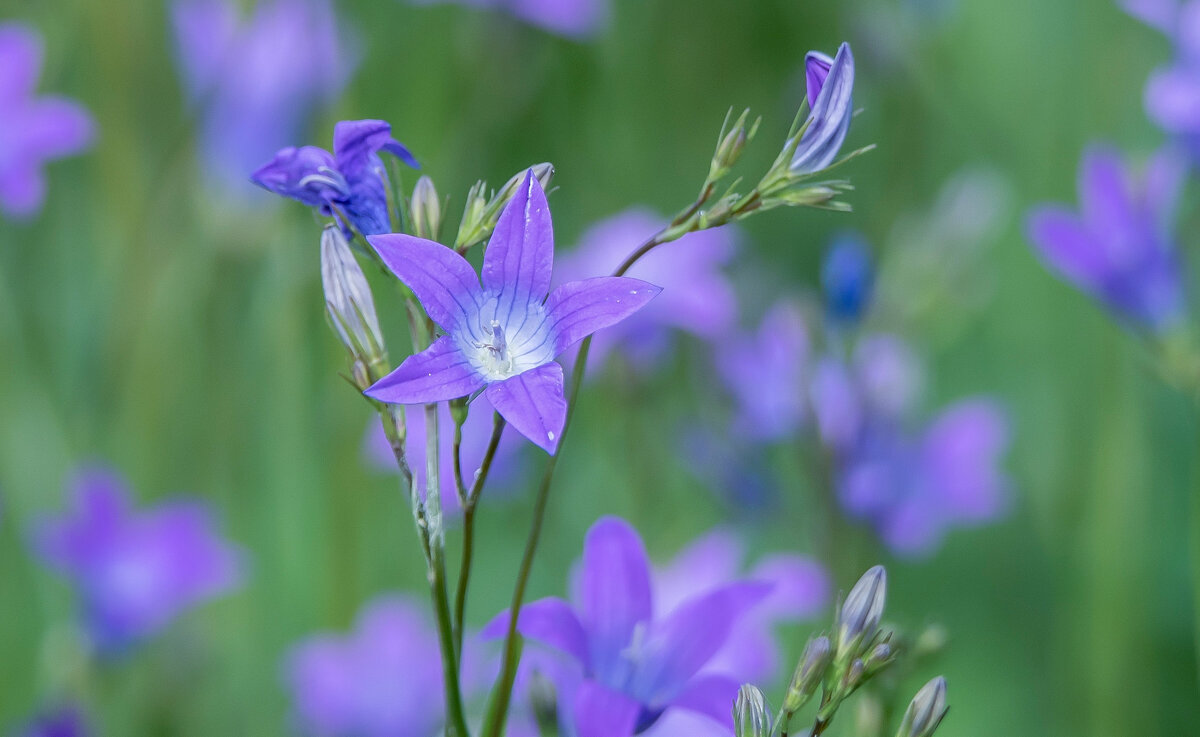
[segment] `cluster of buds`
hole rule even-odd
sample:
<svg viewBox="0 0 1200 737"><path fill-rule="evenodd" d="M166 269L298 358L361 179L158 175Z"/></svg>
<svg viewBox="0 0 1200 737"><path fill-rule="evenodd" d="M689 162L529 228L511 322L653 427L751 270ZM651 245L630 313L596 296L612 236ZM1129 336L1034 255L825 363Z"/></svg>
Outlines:
<svg viewBox="0 0 1200 737"><path fill-rule="evenodd" d="M501 211L516 193L525 173L523 171L510 178L506 184L489 196L486 194L488 189L485 181L479 181L469 190L458 232L454 242L454 248L462 254L473 246L486 240L493 231ZM555 171L551 163L545 162L531 167L534 175L544 190L548 190Z"/></svg>
<svg viewBox="0 0 1200 737"><path fill-rule="evenodd" d="M335 225L327 225L321 236L321 273L328 321L349 353L351 367L350 382L362 392L385 375L389 368L387 353L377 317L373 297L365 276L340 228Z"/></svg>

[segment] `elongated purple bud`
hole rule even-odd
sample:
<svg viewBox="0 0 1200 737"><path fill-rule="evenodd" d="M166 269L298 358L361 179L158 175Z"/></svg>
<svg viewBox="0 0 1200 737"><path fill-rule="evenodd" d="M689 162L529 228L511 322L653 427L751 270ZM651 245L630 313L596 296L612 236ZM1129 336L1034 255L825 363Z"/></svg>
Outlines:
<svg viewBox="0 0 1200 737"><path fill-rule="evenodd" d="M871 639L878 628L882 617L886 596L886 570L878 565L868 569L851 590L842 606L838 620L838 650L839 658L848 658L856 655L863 642Z"/></svg>
<svg viewBox="0 0 1200 737"><path fill-rule="evenodd" d="M938 676L921 688L913 699L903 717L897 737L930 737L936 730L947 712L946 697L946 682L943 676Z"/></svg>

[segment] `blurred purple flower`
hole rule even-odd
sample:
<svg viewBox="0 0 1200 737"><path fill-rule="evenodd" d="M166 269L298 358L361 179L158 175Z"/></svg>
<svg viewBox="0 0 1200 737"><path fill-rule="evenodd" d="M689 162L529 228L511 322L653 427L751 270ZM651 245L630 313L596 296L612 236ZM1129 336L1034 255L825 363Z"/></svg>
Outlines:
<svg viewBox="0 0 1200 737"><path fill-rule="evenodd" d="M88 629L98 648L114 652L137 640L155 634L185 609L234 589L241 582L241 553L217 535L210 510L201 499L177 499L140 512L131 508L125 481L106 469L92 467L79 472L72 484L71 509L61 517L43 520L34 530L33 542L36 552L47 564L72 580L81 597Z"/></svg>
<svg viewBox="0 0 1200 737"><path fill-rule="evenodd" d="M780 302L769 311L756 334L727 339L716 355L716 365L727 387L735 396L738 406L738 415L733 427L735 435L758 441L773 441L783 439L796 432L803 424L805 408L804 393L804 370L808 355L808 338L803 318L796 306Z"/></svg>
<svg viewBox="0 0 1200 737"><path fill-rule="evenodd" d="M285 659L285 677L292 695L294 718L303 733L321 737L427 737L436 733L443 720L443 685L437 637L420 604L400 595L377 598L360 612L353 632L346 635L322 634L307 638L295 646Z"/></svg>
<svg viewBox="0 0 1200 737"><path fill-rule="evenodd" d="M1077 214L1062 206L1040 206L1029 213L1028 234L1048 267L1131 323L1157 331L1171 327L1180 317L1184 307L1183 278L1169 223L1185 174L1184 165L1166 149L1152 158L1141 181L1135 181L1117 151L1095 146L1084 155L1078 182L1081 211Z"/></svg>
<svg viewBox="0 0 1200 737"><path fill-rule="evenodd" d="M841 149L848 131L853 114L852 96L855 72L854 59L849 44L842 43L834 59L818 51L810 51L805 58L807 97L810 110L807 126L794 153L790 167L793 173L800 175L812 173L825 169L833 163Z"/></svg>
<svg viewBox="0 0 1200 737"><path fill-rule="evenodd" d="M1174 44L1174 58L1169 65L1156 69L1148 79L1144 94L1145 107L1150 118L1167 133L1176 137L1189 149L1193 157L1200 156L1200 2L1191 0L1181 3L1177 0L1122 0L1121 5L1132 15L1165 34Z"/></svg>
<svg viewBox="0 0 1200 737"><path fill-rule="evenodd" d="M720 339L732 326L738 309L734 289L721 270L733 257L741 234L733 226L693 233L652 250L631 269L628 274L663 287L663 293L644 309L594 338L589 359L599 366L616 346L642 369L649 369L667 353L671 329L680 329L707 340ZM632 208L594 224L582 235L578 247L562 259L558 277L563 281L584 278L589 275L612 273L636 247L666 224L667 220L644 208Z"/></svg>
<svg viewBox="0 0 1200 737"><path fill-rule="evenodd" d="M318 209L323 215L345 215L356 230L364 236L392 232L388 203L390 182L379 152L390 152L415 169L420 167L407 148L391 137L391 125L379 120L340 121L334 128L333 154L317 146L289 147L278 151L272 160L251 174L251 181L267 190Z"/></svg>
<svg viewBox="0 0 1200 737"><path fill-rule="evenodd" d="M780 647L773 636L774 625L804 619L819 613L829 603L831 584L825 569L814 560L799 555L777 554L762 558L748 573L750 579L772 583L773 587L768 596L746 613L719 651L702 671L729 676L741 682L763 682L778 676ZM717 529L699 538L678 553L668 565L656 571L654 578L654 594L656 605L665 611L672 611L689 600L734 580L742 573L746 552L739 538L728 530Z"/></svg>
<svg viewBox="0 0 1200 737"><path fill-rule="evenodd" d="M486 397L480 394L471 404L467 419L462 428L461 458L464 483L470 486L483 460L493 429L493 410ZM453 423L448 403L443 402L439 404L440 451L439 456L443 510L458 509L458 501L453 479ZM425 477L426 464L425 459L426 442L424 410L415 405L406 412L408 461L422 495L426 494ZM489 474L489 490L510 480L518 471L517 455L521 446L517 436L507 431L501 438ZM367 458L372 467L388 472L398 472L396 461L380 422L374 418L369 426L365 444Z"/></svg>
<svg viewBox="0 0 1200 737"><path fill-rule="evenodd" d="M495 409L520 433L551 454L556 452L568 411L563 391L563 370L554 358L592 332L616 323L643 307L661 288L628 277L600 277L567 283L549 293L554 257L553 230L545 193L530 169L518 193L502 211L483 258L482 285L472 266L453 249L431 241L400 234L372 236L368 239L390 270L416 294L430 318L447 332L423 352L406 359L398 368L365 392L378 401L399 404L438 402L468 395L482 389Z"/></svg>
<svg viewBox="0 0 1200 737"><path fill-rule="evenodd" d="M237 0L173 0L172 17L180 73L189 100L198 110L202 158L205 168L235 193L243 187L246 174L275 151L300 136L308 117L318 107L336 99L356 64L340 36L333 8L327 0L267 0L257 3L251 17L242 19Z"/></svg>
<svg viewBox="0 0 1200 737"><path fill-rule="evenodd" d="M76 154L88 147L94 136L94 125L91 117L83 107L73 101L57 96L35 96L36 85L41 71L43 51L41 39L33 28L17 23L0 23L0 213L12 218L29 218L41 210L47 188L42 167L49 160Z"/></svg>
<svg viewBox="0 0 1200 737"><path fill-rule="evenodd" d="M676 710L699 712L731 728L730 706L740 682L734 677L703 672L745 619L772 592L769 581L725 581L667 610L655 604L649 563L639 535L625 521L610 517L595 522L586 537L576 605L552 596L523 606L517 626L523 636L561 651L574 661L580 680L559 685L559 710L578 737L626 737L649 729L659 718ZM509 616L506 611L484 629L485 636L500 636L506 631Z"/></svg>
<svg viewBox="0 0 1200 737"><path fill-rule="evenodd" d="M866 311L870 302L874 278L874 272L870 249L860 235L848 232L835 239L825 254L821 271L821 281L827 315L835 322L856 323Z"/></svg>
<svg viewBox="0 0 1200 737"><path fill-rule="evenodd" d="M66 705L40 714L13 733L13 737L86 737L92 733L81 710L73 705Z"/></svg>
<svg viewBox="0 0 1200 737"><path fill-rule="evenodd" d="M834 449L844 451L852 448L858 443L870 424L881 420L896 424L911 410L920 393L924 379L922 367L913 349L899 337L891 334L868 334L859 339L849 365L839 359L827 356L817 362L809 389L821 442Z"/></svg>
<svg viewBox="0 0 1200 737"><path fill-rule="evenodd" d="M569 38L582 40L600 33L607 24L609 9L609 0L412 0L415 4L428 5L452 2L474 7L503 11L529 24L555 34Z"/></svg>

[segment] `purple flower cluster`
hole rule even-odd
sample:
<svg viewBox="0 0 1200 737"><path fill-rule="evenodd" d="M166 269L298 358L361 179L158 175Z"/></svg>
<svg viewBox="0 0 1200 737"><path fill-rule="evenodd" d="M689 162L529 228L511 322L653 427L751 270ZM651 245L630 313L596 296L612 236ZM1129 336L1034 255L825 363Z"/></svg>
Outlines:
<svg viewBox="0 0 1200 737"><path fill-rule="evenodd" d="M171 11L180 71L186 92L199 117L201 157L210 173L231 187L242 187L246 174L278 148L297 138L313 110L338 96L356 64L340 36L333 8L327 0L269 0L257 3L251 16L243 19L236 0L175 0Z"/></svg>
<svg viewBox="0 0 1200 737"><path fill-rule="evenodd" d="M1132 15L1165 34L1174 46L1174 57L1169 64L1154 71L1147 82L1144 93L1145 108L1148 115L1163 131L1175 138L1187 148L1194 157L1200 156L1200 2L1191 0L1120 0L1123 7Z"/></svg>
<svg viewBox="0 0 1200 737"><path fill-rule="evenodd" d="M107 469L91 468L80 471L71 486L70 510L61 516L44 520L34 529L33 546L45 563L72 580L82 602L87 629L95 644L103 651L117 651L164 628L174 618L192 606L234 589L242 578L241 553L217 535L209 508L197 499L175 499L141 512L132 509L124 481Z"/></svg>
<svg viewBox="0 0 1200 737"><path fill-rule="evenodd" d="M429 5L455 1L468 6L505 12L524 22L555 34L572 39L584 40L601 32L606 25L610 11L609 0L411 0L416 4Z"/></svg>
<svg viewBox="0 0 1200 737"><path fill-rule="evenodd" d="M46 161L79 153L89 146L94 136L94 125L91 117L84 108L75 102L58 96L37 96L35 92L42 65L43 46L39 35L30 27L16 23L0 23L0 214L13 218L31 217L40 210L45 198L46 184L43 169Z"/></svg>

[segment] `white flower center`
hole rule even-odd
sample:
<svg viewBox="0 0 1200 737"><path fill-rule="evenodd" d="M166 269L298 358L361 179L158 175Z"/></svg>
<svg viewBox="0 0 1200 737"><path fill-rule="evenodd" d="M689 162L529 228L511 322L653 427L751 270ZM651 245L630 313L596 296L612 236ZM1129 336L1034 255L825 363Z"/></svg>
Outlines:
<svg viewBox="0 0 1200 737"><path fill-rule="evenodd" d="M554 357L555 343L544 306L536 302L525 304L510 304L503 294L488 294L476 320L470 321L456 330L455 339L475 369L490 381L501 381L550 362Z"/></svg>

